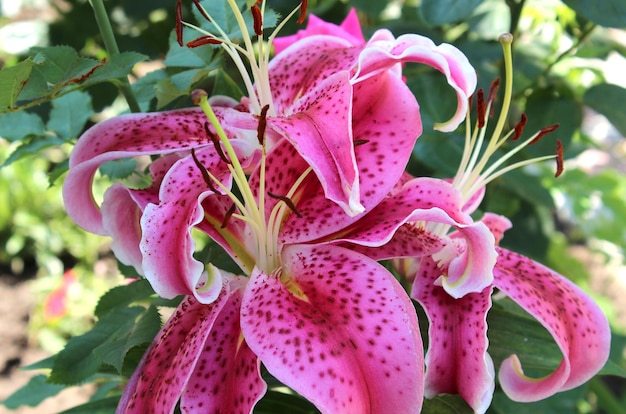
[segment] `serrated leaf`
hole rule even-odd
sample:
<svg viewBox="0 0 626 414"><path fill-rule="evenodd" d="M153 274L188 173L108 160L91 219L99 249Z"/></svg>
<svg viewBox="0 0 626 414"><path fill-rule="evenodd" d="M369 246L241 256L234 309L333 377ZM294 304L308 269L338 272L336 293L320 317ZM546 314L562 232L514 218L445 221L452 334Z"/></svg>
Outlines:
<svg viewBox="0 0 626 414"><path fill-rule="evenodd" d="M592 21L602 26L620 28L626 28L626 3L622 0L563 0L564 3L573 9L579 14Z"/></svg>
<svg viewBox="0 0 626 414"><path fill-rule="evenodd" d="M13 66L0 69L0 112L4 112L7 110L13 109L16 105L19 95L26 84L33 68L35 64L31 58L29 58Z"/></svg>
<svg viewBox="0 0 626 414"><path fill-rule="evenodd" d="M112 335L101 345L97 347L93 350L93 355L99 360L104 363L113 366L121 375L122 365L126 355L129 350L139 345L152 342L161 327L161 319L156 307L152 306L143 313L136 323L130 324L125 324Z"/></svg>
<svg viewBox="0 0 626 414"><path fill-rule="evenodd" d="M58 414L109 414L115 412L120 399L119 395L89 402L72 408L61 412Z"/></svg>
<svg viewBox="0 0 626 414"><path fill-rule="evenodd" d="M134 94L141 107L142 111L147 112L151 109L152 100L156 97L156 83L168 77L165 69L160 69L149 73L139 79L131 85Z"/></svg>
<svg viewBox="0 0 626 414"><path fill-rule="evenodd" d="M112 310L119 307L125 307L133 303L144 299L155 293L147 279L139 279L134 282L127 285L119 286L112 288L101 297L95 309L95 316L99 318L103 317Z"/></svg>
<svg viewBox="0 0 626 414"><path fill-rule="evenodd" d="M75 138L81 133L85 124L93 113L91 102L91 97L88 93L80 91L74 91L53 101L48 123L47 124L48 129L54 132L61 138L68 140Z"/></svg>
<svg viewBox="0 0 626 414"><path fill-rule="evenodd" d="M53 366L55 356L51 356L26 366L21 367L22 370L26 370L47 369L51 369Z"/></svg>
<svg viewBox="0 0 626 414"><path fill-rule="evenodd" d="M239 86L226 71L220 69L217 72L215 78L214 87L212 95L221 95L228 96L236 100L240 100L244 93Z"/></svg>
<svg viewBox="0 0 626 414"><path fill-rule="evenodd" d="M420 11L425 21L430 24L435 25L439 25L456 22L470 15L484 0L424 0L421 2Z"/></svg>
<svg viewBox="0 0 626 414"><path fill-rule="evenodd" d="M47 383L47 376L42 374L43 375L37 375L31 378L28 383L6 398L2 403L6 407L11 410L16 409L21 406L27 406L34 407L38 405L43 401L48 398L56 395L66 388L62 385Z"/></svg>
<svg viewBox="0 0 626 414"><path fill-rule="evenodd" d="M129 158L124 158L122 159L114 160L103 163L99 168L100 173L112 179L122 179L127 177L131 175L136 169L137 165L136 160Z"/></svg>
<svg viewBox="0 0 626 414"><path fill-rule="evenodd" d="M175 87L172 82L171 78L166 78L156 83L155 87L155 91L157 100L157 107L158 109L162 108L177 99L188 96L190 94L186 91L182 91Z"/></svg>
<svg viewBox="0 0 626 414"><path fill-rule="evenodd" d="M23 111L11 112L0 115L0 137L1 137L11 142L22 140L26 137L33 135L43 135L45 132L45 127L41 118L36 114Z"/></svg>
<svg viewBox="0 0 626 414"><path fill-rule="evenodd" d="M132 72L133 67L138 63L148 59L147 55L135 52L123 52L113 56L102 65L96 68L92 75L84 80L82 84L84 86L89 86L98 83L125 77Z"/></svg>
<svg viewBox="0 0 626 414"><path fill-rule="evenodd" d="M146 310L141 307L132 307L130 308L115 308L98 321L92 330L83 335L71 338L64 349L58 353L54 361L54 366L49 378L50 383L73 385L81 382L97 372L102 362L95 355L93 350L107 341L117 333L130 330L135 323L135 319Z"/></svg>
<svg viewBox="0 0 626 414"><path fill-rule="evenodd" d="M624 102L626 102L626 89L616 85L604 83L594 86L587 90L584 96L584 103L607 118L620 132L624 136L626 136L626 117L624 117Z"/></svg>

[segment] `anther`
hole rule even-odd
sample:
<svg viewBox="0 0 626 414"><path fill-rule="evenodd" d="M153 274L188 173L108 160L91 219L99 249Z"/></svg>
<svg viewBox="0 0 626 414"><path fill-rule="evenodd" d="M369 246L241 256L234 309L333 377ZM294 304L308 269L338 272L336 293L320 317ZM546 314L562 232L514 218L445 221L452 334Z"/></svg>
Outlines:
<svg viewBox="0 0 626 414"><path fill-rule="evenodd" d="M529 145L535 144L536 143L542 138L546 135L556 130L559 126L559 124L553 124L553 125L542 128L530 142Z"/></svg>
<svg viewBox="0 0 626 414"><path fill-rule="evenodd" d="M514 127L514 134L512 138L511 137L511 141L515 141L520 138L523 132L523 130L526 124L528 119L526 114L522 112L520 120Z"/></svg>
<svg viewBox="0 0 626 414"><path fill-rule="evenodd" d="M563 148L563 146L561 140L557 140L556 142L557 146L556 153L556 168L555 177L558 177L563 173L564 169Z"/></svg>
<svg viewBox="0 0 626 414"><path fill-rule="evenodd" d="M262 146L264 145L264 141L265 133L267 122L267 113L269 109L269 104L268 104L262 107L259 117L259 121L257 129L257 136L259 144Z"/></svg>
<svg viewBox="0 0 626 414"><path fill-rule="evenodd" d="M202 46L209 44L221 44L222 42L223 41L212 36L208 36L206 35L197 38L193 40L186 43L186 46L190 48L194 48Z"/></svg>
<svg viewBox="0 0 626 414"><path fill-rule="evenodd" d="M236 210L236 206L234 202L230 207L228 211L226 213L223 221L221 225L222 230L224 228L225 228L228 224L232 216L235 212Z"/></svg>
<svg viewBox="0 0 626 414"><path fill-rule="evenodd" d="M175 26L177 42L178 42L179 46L183 47L183 34L182 11L182 0L178 0L176 4L175 10L176 18Z"/></svg>
<svg viewBox="0 0 626 414"><path fill-rule="evenodd" d="M487 101L487 102L491 104L491 108L490 111L489 116L491 119L494 115L494 112L495 108L494 104L499 87L500 83L500 78L496 78L491 84L489 90Z"/></svg>
<svg viewBox="0 0 626 414"><path fill-rule="evenodd" d="M218 191L215 187L209 174L206 168L205 168L197 157L195 151L196 150L192 148L191 150L191 154L194 162L200 171L205 182L210 189L212 191L217 194L219 192Z"/></svg>
<svg viewBox="0 0 626 414"><path fill-rule="evenodd" d="M282 201L293 211L298 218L303 218L302 214L298 211L295 205L292 200L288 197L283 195L279 195L272 193L268 191L267 193L270 197L281 200Z"/></svg>
<svg viewBox="0 0 626 414"><path fill-rule="evenodd" d="M206 13L205 9L201 6L200 1L201 0L192 0L197 9L201 14L207 21L211 21L211 20L210 16Z"/></svg>
<svg viewBox="0 0 626 414"><path fill-rule="evenodd" d="M253 18L254 27L254 31L256 35L260 36L263 34L263 30L262 15L260 8L256 4L251 7L251 10Z"/></svg>
<svg viewBox="0 0 626 414"><path fill-rule="evenodd" d="M477 116L478 128L482 128L485 126L486 118L485 120L486 114L486 105L484 97L484 93L483 89L479 89L476 94L477 108Z"/></svg>
<svg viewBox="0 0 626 414"><path fill-rule="evenodd" d="M221 160L225 162L227 164L232 165L232 164L231 160L227 158L223 151L220 143L216 135L214 134L210 131L208 122L205 122L203 125L206 133L213 143L217 153Z"/></svg>
<svg viewBox="0 0 626 414"><path fill-rule="evenodd" d="M300 12L299 17L297 21L298 24L302 24L304 21L306 17L307 7L308 2L307 0L303 0L302 2L301 0Z"/></svg>

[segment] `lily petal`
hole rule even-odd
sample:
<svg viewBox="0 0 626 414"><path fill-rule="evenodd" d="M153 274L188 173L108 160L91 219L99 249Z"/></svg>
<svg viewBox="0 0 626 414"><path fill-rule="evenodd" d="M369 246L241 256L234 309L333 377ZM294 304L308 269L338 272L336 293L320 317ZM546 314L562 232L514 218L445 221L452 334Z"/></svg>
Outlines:
<svg viewBox="0 0 626 414"><path fill-rule="evenodd" d="M254 405L265 392L266 386L260 377L258 360L244 342L240 342L239 315L244 279L224 276L228 280L218 299L210 305L203 305L190 296L181 303L146 353L126 388L118 406L117 414L147 413L173 413L177 403L182 394L181 408L183 412L193 412L197 409L210 412L250 413Z"/></svg>
<svg viewBox="0 0 626 414"><path fill-rule="evenodd" d="M151 203L158 203L158 193L163 178L168 170L179 158L175 153L156 159L150 166L152 182L149 187L139 190L130 189L118 183L111 186L105 193L101 208L103 226L106 234L112 237L111 248L119 260L126 265L133 266L140 275L144 275L142 264L143 257L139 248L142 233L140 223L140 217L145 206Z"/></svg>
<svg viewBox="0 0 626 414"><path fill-rule="evenodd" d="M274 48L274 53L278 54L294 43L304 38L319 34L335 36L346 40L353 45L359 45L365 43L356 9L352 8L340 26L325 21L312 14L309 14L306 29L300 31L293 35L275 38L273 42Z"/></svg>
<svg viewBox="0 0 626 414"><path fill-rule="evenodd" d="M499 371L499 380L503 389L512 400L524 402L536 401L549 397L557 392L572 389L588 381L603 367L609 356L610 344L610 329L607 318L595 302L576 285L564 277L524 256L498 247L498 260L495 270L494 285L517 303L540 322L554 338L563 355L563 360L557 369L550 375L537 379L525 376L519 359L515 354L503 361Z"/></svg>
<svg viewBox="0 0 626 414"><path fill-rule="evenodd" d="M352 89L347 71L342 71L331 76L320 83L295 105L293 115L286 117L276 117L268 120L272 128L277 129L298 151L305 160L310 164L325 190L326 197L340 205L348 215L354 216L364 210L359 199L359 182L353 145L352 128Z"/></svg>
<svg viewBox="0 0 626 414"><path fill-rule="evenodd" d="M487 352L488 345L486 317L491 305L491 294L494 289L490 286L477 293L470 293L458 299L452 297L435 283L441 272L436 263L429 256L421 259L411 294L423 307L429 321L429 346L426 356L425 397L430 398L443 393L458 394L473 408L475 413L485 413L490 404L495 386L495 375L493 363Z"/></svg>
<svg viewBox="0 0 626 414"><path fill-rule="evenodd" d="M468 100L474 91L477 83L476 73L465 55L455 47L445 43L436 46L433 41L426 37L413 34L407 34L394 39L385 28L375 33L359 57L359 65L353 81L355 84L361 78L366 78L379 71L396 66L399 63L413 62L426 64L436 69L445 75L449 84L457 92L457 111L449 121L435 125L435 129L443 131L453 131L465 118L468 107Z"/></svg>
<svg viewBox="0 0 626 414"><path fill-rule="evenodd" d="M80 226L93 233L105 235L100 211L93 198L91 187L94 175L101 164L107 161L147 154L151 155L171 153L210 144L211 140L206 134L203 127L206 117L199 108L193 108L165 113L133 114L123 115L98 123L81 136L74 148L69 161L70 169L63 186L63 197L68 215Z"/></svg>
<svg viewBox="0 0 626 414"><path fill-rule="evenodd" d="M242 308L242 330L251 349L259 356L270 373L314 403L323 413L406 412L419 412L422 402L422 346L415 311L404 290L388 271L375 262L357 253L335 246L311 246L295 245L285 247L282 254L282 278L288 278L287 286L280 282L278 276L255 272L245 293Z"/></svg>
<svg viewBox="0 0 626 414"><path fill-rule="evenodd" d="M215 194L207 185L202 177L202 173L191 157L187 156L176 163L168 172L160 188L159 204L149 204L145 209L141 219L142 236L140 247L143 258L142 266L146 277L150 282L156 293L165 298L172 298L180 294L193 295L202 303L209 303L217 297L221 288L220 278L211 278L209 274L204 273L204 265L193 257L195 243L191 236L191 229L205 218L202 202L205 198ZM211 145L196 152L197 159L229 189L232 179L226 166ZM182 185L186 191L180 191Z"/></svg>

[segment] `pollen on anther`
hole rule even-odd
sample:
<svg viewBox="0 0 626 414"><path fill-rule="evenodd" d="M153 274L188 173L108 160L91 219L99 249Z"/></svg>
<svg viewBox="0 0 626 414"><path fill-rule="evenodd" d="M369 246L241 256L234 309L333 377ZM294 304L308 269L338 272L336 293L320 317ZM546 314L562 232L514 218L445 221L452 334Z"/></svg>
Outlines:
<svg viewBox="0 0 626 414"><path fill-rule="evenodd" d="M476 94L477 108L477 116L478 128L483 128L485 125L486 105L484 97L484 93L483 89L479 89Z"/></svg>
<svg viewBox="0 0 626 414"><path fill-rule="evenodd" d="M263 26L261 9L256 4L251 7L252 17L253 15L254 30L256 35L262 35L263 31Z"/></svg>
<svg viewBox="0 0 626 414"><path fill-rule="evenodd" d="M556 130L559 126L559 124L554 124L549 126L542 128L530 142L529 145L531 145L536 143L541 140L544 136Z"/></svg>
<svg viewBox="0 0 626 414"><path fill-rule="evenodd" d="M298 24L302 24L304 21L306 17L307 7L308 2L307 0L303 0L301 1L300 12L299 17L297 21Z"/></svg>

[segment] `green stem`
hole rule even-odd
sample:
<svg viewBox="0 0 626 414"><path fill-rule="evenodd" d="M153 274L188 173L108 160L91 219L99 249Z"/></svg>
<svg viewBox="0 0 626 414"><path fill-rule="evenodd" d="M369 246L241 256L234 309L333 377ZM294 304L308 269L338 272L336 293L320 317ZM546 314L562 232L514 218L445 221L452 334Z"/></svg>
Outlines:
<svg viewBox="0 0 626 414"><path fill-rule="evenodd" d="M90 3L94 11L95 18L109 56L113 56L120 53L113 31L110 21L102 0L90 0ZM130 83L126 77L119 78L120 86L120 90L126 100L131 112L142 112L130 86Z"/></svg>
<svg viewBox="0 0 626 414"><path fill-rule="evenodd" d="M625 411L623 406L620 402L615 396L602 381L600 378L596 377L589 382L589 387L592 392L597 396L598 401L598 405L603 409L609 414L624 414Z"/></svg>

